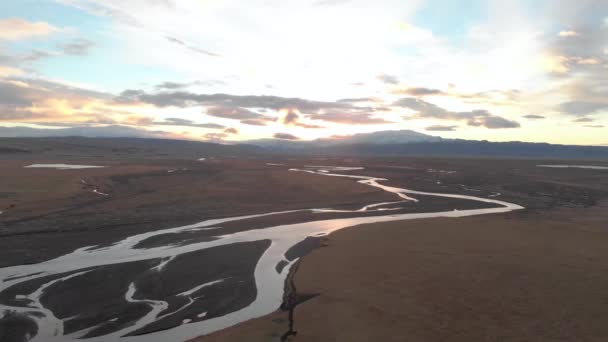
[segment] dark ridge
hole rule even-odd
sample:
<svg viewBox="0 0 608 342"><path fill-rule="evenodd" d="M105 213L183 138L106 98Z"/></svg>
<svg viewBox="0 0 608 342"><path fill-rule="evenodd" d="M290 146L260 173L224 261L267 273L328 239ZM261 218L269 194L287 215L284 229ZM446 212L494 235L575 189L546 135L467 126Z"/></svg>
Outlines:
<svg viewBox="0 0 608 342"><path fill-rule="evenodd" d="M287 150L283 149L279 152L308 155L345 156L422 156L445 157L494 157L525 158L570 159L608 160L608 147L602 146L562 145L543 143L513 142L498 142L463 140L444 140L435 142L414 142L398 144L356 144L328 146L321 148L302 145ZM278 152L278 151L267 147L271 151Z"/></svg>

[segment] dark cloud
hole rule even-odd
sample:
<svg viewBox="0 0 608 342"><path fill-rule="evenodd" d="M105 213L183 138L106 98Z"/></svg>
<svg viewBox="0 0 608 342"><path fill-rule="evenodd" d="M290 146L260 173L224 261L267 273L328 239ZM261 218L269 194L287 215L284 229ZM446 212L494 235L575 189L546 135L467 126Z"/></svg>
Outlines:
<svg viewBox="0 0 608 342"><path fill-rule="evenodd" d="M31 88L27 83L8 81L0 81L0 120L5 121L28 121L34 119L41 119L45 120L49 118L49 113L43 113L39 111L34 112L29 109L37 102L46 98L45 92L35 88Z"/></svg>
<svg viewBox="0 0 608 342"><path fill-rule="evenodd" d="M94 42L84 39L78 39L71 42L64 44L59 45L59 47L63 53L67 55L78 56L83 56L88 54L90 47L94 46Z"/></svg>
<svg viewBox="0 0 608 342"><path fill-rule="evenodd" d="M283 119L283 123L287 125L294 124L296 124L297 123L299 119L299 115L295 112L290 110L288 112Z"/></svg>
<svg viewBox="0 0 608 342"><path fill-rule="evenodd" d="M219 124L211 123L196 123L190 120L183 119L179 118L168 118L163 121L159 122L153 122L154 125L180 126L205 128L212 129L225 129L225 126Z"/></svg>
<svg viewBox="0 0 608 342"><path fill-rule="evenodd" d="M546 117L544 116L532 114L528 114L530 115L525 115L522 117L529 119L546 119Z"/></svg>
<svg viewBox="0 0 608 342"><path fill-rule="evenodd" d="M287 114L285 115L283 119L283 123L286 125L290 125L305 128L315 129L320 128L325 128L322 126L311 124L304 123L300 121L300 115L294 111L290 110L289 110Z"/></svg>
<svg viewBox="0 0 608 342"><path fill-rule="evenodd" d="M606 126L602 125L586 125L583 127L592 128L603 128Z"/></svg>
<svg viewBox="0 0 608 342"><path fill-rule="evenodd" d="M216 107L211 107L206 110L206 114L212 116L230 119L241 120L249 120L247 119L262 120L268 117L263 115L249 110L244 108L238 107L234 107L214 106Z"/></svg>
<svg viewBox="0 0 608 342"><path fill-rule="evenodd" d="M228 133L219 132L221 133L208 133L202 136L206 139L206 140L214 142L221 142L230 135L226 134Z"/></svg>
<svg viewBox="0 0 608 342"><path fill-rule="evenodd" d="M402 98L394 103L393 105L411 109L417 112L413 116L403 117L407 119L429 118L443 120L466 121L467 125L477 127L482 126L490 129L509 128L515 128L520 127L519 122L508 120L502 117L496 116L485 110L476 110L464 112L455 112L444 109L431 103L414 98Z"/></svg>
<svg viewBox="0 0 608 342"><path fill-rule="evenodd" d="M177 89L184 88L190 85L189 83L185 83L167 82L163 82L163 83L156 85L155 88L163 90L166 89L172 90L173 89Z"/></svg>
<svg viewBox="0 0 608 342"><path fill-rule="evenodd" d="M604 63L608 60L605 56L603 49L606 42L606 29L600 29L601 22L598 22L596 26L590 23L578 24L578 27L572 31L573 35L555 37L550 48L554 56L561 56L563 65L567 68L568 72L562 72L554 75L559 77L568 76L569 73L582 73L596 72L602 69Z"/></svg>
<svg viewBox="0 0 608 342"><path fill-rule="evenodd" d="M27 62L33 62L51 57L52 55L51 53L44 51L34 49L36 50L33 50L28 54L20 59L20 61Z"/></svg>
<svg viewBox="0 0 608 342"><path fill-rule="evenodd" d="M581 116L591 114L600 111L604 110L608 110L608 103L603 103L583 101L571 101L560 104L559 108L561 112L572 115L579 115Z"/></svg>
<svg viewBox="0 0 608 342"><path fill-rule="evenodd" d="M241 95L219 94L197 94L183 91L167 92L162 92L153 94L149 94L141 90L133 90L129 89L122 92L116 101L125 103L134 102L140 102L152 104L159 107L163 107L172 106L176 107L205 106L220 106L233 108L237 107L248 108L263 108L275 110L279 110L289 108L297 109L301 112L312 112L330 108L348 108L353 106L349 104L333 102L315 101L298 98L287 98L275 96L259 95Z"/></svg>
<svg viewBox="0 0 608 342"><path fill-rule="evenodd" d="M193 121L185 119L177 118L168 118L164 120L166 121L165 122L172 125L192 125L193 123Z"/></svg>
<svg viewBox="0 0 608 342"><path fill-rule="evenodd" d="M227 134L230 134L235 135L239 134L239 131L235 128L225 128L223 132Z"/></svg>
<svg viewBox="0 0 608 342"><path fill-rule="evenodd" d="M291 134L287 133L276 133L272 136L276 139L287 140L299 140L299 138Z"/></svg>
<svg viewBox="0 0 608 342"><path fill-rule="evenodd" d="M554 77L560 78L560 83L566 85L561 88L572 101L563 105L562 111L567 114L578 115L583 115L608 108L605 100L608 96L608 77L604 66L608 64L608 54L604 53L608 42L608 26L606 22L606 13L608 13L608 2L604 0L561 1L559 6L548 5L546 9L548 16L555 19L560 25L559 29L562 33L555 32L547 39L548 43L547 50L557 59L561 62L561 69L549 74ZM601 108L597 106L597 102L605 102Z"/></svg>
<svg viewBox="0 0 608 342"><path fill-rule="evenodd" d="M246 125L261 126L266 126L269 121L267 120L251 119L247 119L246 120L242 120L239 122Z"/></svg>
<svg viewBox="0 0 608 342"><path fill-rule="evenodd" d="M572 121L574 122L593 122L594 120L594 119L587 117L580 117L582 118L578 118L574 120Z"/></svg>
<svg viewBox="0 0 608 342"><path fill-rule="evenodd" d="M363 112L341 111L328 111L323 113L313 114L308 115L309 119L345 124L363 125L364 124L381 124L394 123L381 118L374 118L371 114Z"/></svg>
<svg viewBox="0 0 608 342"><path fill-rule="evenodd" d="M325 127L320 125L310 124L299 122L296 125L296 126L304 128L312 129L316 129L325 128Z"/></svg>
<svg viewBox="0 0 608 342"><path fill-rule="evenodd" d="M374 101L374 99L369 97L366 97L362 98L347 98L338 100L337 102L355 103L364 102L370 102Z"/></svg>
<svg viewBox="0 0 608 342"><path fill-rule="evenodd" d="M521 94L521 91L517 89L509 89L505 90L491 90L485 91L469 94L456 93L454 94L450 93L450 95L456 96L465 99L493 100L497 100L504 99L513 101L518 99Z"/></svg>
<svg viewBox="0 0 608 342"><path fill-rule="evenodd" d="M0 80L0 121L19 121L23 122L50 121L66 114L54 112L45 109L45 102L50 99L59 99L67 101L75 108L78 104L89 99L98 99L111 98L106 94L90 91L84 89L72 87L57 83L41 80L23 79L12 81L4 81ZM78 122L84 121L89 117L95 117L97 113L80 113ZM36 111L31 110L32 107L38 107Z"/></svg>
<svg viewBox="0 0 608 342"><path fill-rule="evenodd" d="M4 66L15 67L22 69L27 69L27 64L48 58L52 57L54 55L52 53L42 50L34 49L25 54L0 54L0 65Z"/></svg>
<svg viewBox="0 0 608 342"><path fill-rule="evenodd" d="M13 82L0 82L0 105L16 107L17 106L31 106L34 100L37 96L29 88L20 86Z"/></svg>
<svg viewBox="0 0 608 342"><path fill-rule="evenodd" d="M45 109L47 100L52 99L59 99L69 102L72 107L77 107L82 103L90 99L102 100L113 98L108 94L101 93L80 88L73 87L58 83L37 79L18 78L11 80L0 80L0 120L5 121L26 121L30 122L39 121L53 121L61 116L65 116L65 113L58 113ZM94 120L98 117L104 116L96 112L93 108L90 112L83 112L79 113L78 122L89 120ZM32 107L37 107L36 111L31 110ZM132 113L125 113L129 115Z"/></svg>
<svg viewBox="0 0 608 342"><path fill-rule="evenodd" d="M415 87L413 88L409 88L401 90L398 90L397 93L405 95L416 96L437 95L443 95L444 93L443 91L436 89L420 87Z"/></svg>
<svg viewBox="0 0 608 342"><path fill-rule="evenodd" d="M455 131L458 126L453 125L449 126L439 125L434 125L432 126L426 127L425 130L430 131Z"/></svg>
<svg viewBox="0 0 608 342"><path fill-rule="evenodd" d="M28 121L34 119L46 119L50 117L47 113L36 113L29 110L17 108L15 107L7 106L0 104L0 121Z"/></svg>
<svg viewBox="0 0 608 342"><path fill-rule="evenodd" d="M399 79L395 76L386 74L381 74L377 76L377 79L386 84L388 84L395 85L399 83Z"/></svg>
<svg viewBox="0 0 608 342"><path fill-rule="evenodd" d="M518 122L506 119L502 117L497 116L493 116L476 116L468 120L467 123L470 126L481 126L485 127L489 129L516 128L521 127L521 126Z"/></svg>
<svg viewBox="0 0 608 342"><path fill-rule="evenodd" d="M166 39L171 42L178 45L182 46L191 51L213 57L220 57L220 55L216 53L193 46L181 40L174 37L167 36Z"/></svg>

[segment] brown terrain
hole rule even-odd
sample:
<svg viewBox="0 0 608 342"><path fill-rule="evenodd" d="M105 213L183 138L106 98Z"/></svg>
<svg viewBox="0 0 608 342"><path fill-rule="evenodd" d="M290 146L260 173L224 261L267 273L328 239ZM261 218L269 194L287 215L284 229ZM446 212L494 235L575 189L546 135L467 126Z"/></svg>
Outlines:
<svg viewBox="0 0 608 342"><path fill-rule="evenodd" d="M314 298L298 305L295 310L295 329L298 334L289 341L578 341L608 341L608 297L605 290L608 286L608 275L605 261L608 256L608 202L587 208L528 211L453 219L439 218L363 225L339 231L329 236L324 246L303 258L295 277L297 292L302 295L318 294ZM280 312L247 322L200 339L200 341L278 341L288 329L287 313Z"/></svg>
<svg viewBox="0 0 608 342"><path fill-rule="evenodd" d="M295 307L293 323L298 335L288 337L291 341L608 341L608 297L605 293L608 277L605 261L608 256L608 203L605 199L608 188L608 176L605 171L537 168L536 161L519 160L465 160L414 159L395 162L384 160L366 161L366 174L388 177L388 183L428 191L462 193L463 184L477 196L495 191L501 193L499 198L524 205L527 209L509 213L451 219L439 218L362 225L335 232L325 239L323 246L302 259L293 277L297 293L304 300ZM279 341L289 329L288 313L280 311L201 338L195 341ZM554 164L569 164L560 160Z"/></svg>
<svg viewBox="0 0 608 342"><path fill-rule="evenodd" d="M356 209L371 203L395 201L395 195L343 178L288 171L308 165L362 166L366 169L339 173L387 178L381 183L415 190L493 198L522 205L527 209L509 213L460 218L441 218L379 223L353 227L294 246L288 260L303 256L285 286L297 302L293 322L298 333L290 341L608 341L608 298L604 292L608 285L608 271L604 263L608 254L608 170L539 168L537 164L575 164L608 165L604 162L589 161L441 158L359 158L264 155L254 148L212 147L180 143L169 148L162 142L122 141L65 138L46 141L11 140L0 157L0 267L40 263L86 246L104 247L134 235L216 218L313 208ZM139 334L176 327L186 319L205 320L244 308L255 299L256 289L252 271L270 240L225 245L181 254L161 272L153 269L164 261L158 258L101 266L83 276L50 287L41 302L66 321L66 333L97 326L90 336L98 336L127 327L149 310L147 305L124 302L126 288L136 283L139 298L167 300L172 311L185 305L185 299L175 295L213 280L230 279L207 288L187 310L133 332ZM220 235L293 223L352 216L352 213L313 213L303 211L227 222L220 230L196 230L173 234L160 234L140 242L135 250L216 240ZM288 330L288 313L280 311L201 337L199 341L279 341ZM488 207L475 201L416 195L420 202L404 203L397 213L446 211ZM0 320L0 340L19 341L37 330L31 319L9 314ZM0 293L0 303L23 305L17 300L55 277L27 280ZM62 163L106 166L98 169L64 170L23 168L32 163ZM197 316L203 308L208 314L204 317ZM382 213L356 213L362 216Z"/></svg>
<svg viewBox="0 0 608 342"><path fill-rule="evenodd" d="M95 169L66 170L23 168L33 163L50 162L36 159L28 161L2 161L2 175L0 182L0 243L0 266L45 260L84 246L109 243L140 232L188 224L212 218L319 207L349 208L370 203L394 200L394 197L379 190L346 180L288 171L285 167L266 166L265 162L233 159L212 159L205 161L163 160L147 160L135 162L117 161L90 164L107 166ZM81 159L61 163L86 164ZM96 194L92 189L97 189L108 196Z"/></svg>

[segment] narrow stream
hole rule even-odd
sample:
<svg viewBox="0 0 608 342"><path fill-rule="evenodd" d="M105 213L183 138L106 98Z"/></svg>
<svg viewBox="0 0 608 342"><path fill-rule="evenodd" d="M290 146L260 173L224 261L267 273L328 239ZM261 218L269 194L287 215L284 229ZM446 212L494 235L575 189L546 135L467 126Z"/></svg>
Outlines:
<svg viewBox="0 0 608 342"><path fill-rule="evenodd" d="M33 319L39 329L32 340L45 342L78 340L84 337L86 341L156 341L161 342L182 341L213 332L275 311L281 304L285 279L291 266L299 259L289 260L285 255L291 248L309 237L319 237L343 228L366 223L437 217L458 217L506 212L521 209L519 205L493 199L462 195L423 192L382 185L383 179L357 175L335 173L363 169L326 166L309 166L302 169L289 169L293 172L306 172L321 176L351 178L363 184L381 189L396 195L395 202L373 203L352 211L318 208L207 220L194 224L135 235L108 246L92 246L81 248L63 256L37 264L0 268L0 316L10 311ZM227 248L234 244L261 242L269 241L251 272L255 293L251 300L229 312L212 315L212 306L206 307L205 301L217 300L218 293L228 297L241 290L229 291L242 282L226 276L205 280L171 292L162 298L145 298L142 293L142 281L155 274L159 277L176 271L170 267L181 258L215 247ZM115 318L101 319L93 317L96 307L72 313L69 307L56 312L45 305L46 299L59 295L70 296L76 302L86 300L88 291L96 284L91 285L92 277L100 272L111 272L111 267L124 267L143 263L153 263L143 271L126 273L115 279L128 279L120 289L118 298L107 298L108 302L117 301L126 308L147 308L133 318ZM375 212L377 216L338 218L271 226L222 235L222 224L239 221L245 224L250 220L297 212L320 213L340 212L357 214ZM415 195L434 196L483 202L497 205L491 208L419 213L396 213L399 204L419 201ZM212 240L183 242L175 241L142 249L141 244L167 235L189 233L195 234L199 231L211 231L218 234ZM66 331L67 326L79 322L77 330ZM150 328L163 323L167 321L171 328ZM74 288L67 294L65 290L72 283ZM85 287L78 284L90 284Z"/></svg>

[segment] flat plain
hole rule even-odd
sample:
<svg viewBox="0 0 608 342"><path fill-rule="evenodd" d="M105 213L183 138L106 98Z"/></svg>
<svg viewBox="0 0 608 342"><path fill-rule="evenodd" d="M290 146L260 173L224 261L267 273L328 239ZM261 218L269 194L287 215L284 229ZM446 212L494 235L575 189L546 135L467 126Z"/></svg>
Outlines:
<svg viewBox="0 0 608 342"><path fill-rule="evenodd" d="M86 257L106 259L41 277L25 271L22 276L34 277L0 291L0 304L27 308L26 297L52 310L66 333L111 340L114 333L160 341L174 330L239 312L253 304L260 292L256 263L271 247L268 238L255 238L255 232L339 219L491 208L491 204L441 196L411 195L420 201L396 201L395 195L352 179L291 170L316 170L331 166L348 167L338 174L382 178L380 184L438 194L454 194L510 202L527 208L507 213L455 218L437 218L365 224L292 245L276 268L283 277L297 260L298 270L286 276L296 284L295 325L299 335L290 339L306 341L366 341L370 340L457 341L483 340L494 341L557 340L605 341L606 299L602 291L608 283L604 262L608 252L607 214L608 176L603 169L542 168L540 164L584 164L607 166L606 162L588 161L443 158L356 158L321 156L286 156L236 152L232 155L194 150L169 157L151 147L132 149L124 156L100 146L96 153L82 152L82 142L69 149L63 141L60 148L30 153L11 152L3 157L0 184L0 267L18 273L21 268L47 267L49 260L62 257L70 263L80 260L77 250ZM257 318L203 336L202 341L274 341L287 331L287 312L273 311L250 315ZM0 336L7 341L21 341L40 330L27 315L9 315L0 320ZM64 170L25 167L45 163L97 165L104 168ZM245 215L258 216L174 231L172 228ZM110 254L134 239L138 241L117 262ZM155 321L142 319L156 308L160 310ZM384 203L379 210L362 210L367 204ZM45 288L39 298L30 297L35 288ZM218 244L229 236L238 237L233 243ZM73 306L74 296L87 299ZM203 295L185 298L199 290ZM180 254L162 254L173 249Z"/></svg>

